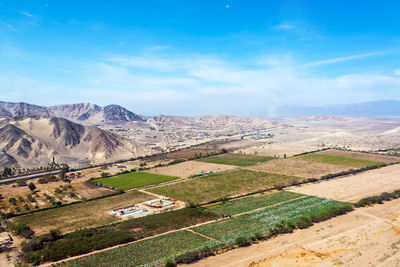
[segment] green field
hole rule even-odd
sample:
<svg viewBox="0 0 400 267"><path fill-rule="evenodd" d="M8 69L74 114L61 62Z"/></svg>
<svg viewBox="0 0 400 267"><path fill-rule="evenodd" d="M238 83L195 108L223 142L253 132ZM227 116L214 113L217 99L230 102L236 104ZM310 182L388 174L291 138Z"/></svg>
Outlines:
<svg viewBox="0 0 400 267"><path fill-rule="evenodd" d="M221 203L206 207L208 210L214 213L222 215L233 215L253 210L260 208L266 207L301 197L305 196L304 195L291 192L287 191L281 191L279 192L266 194L259 196L247 197L236 200Z"/></svg>
<svg viewBox="0 0 400 267"><path fill-rule="evenodd" d="M386 164L383 162L366 160L364 159L358 159L341 156L329 155L313 153L314 154L309 154L303 155L296 157L302 159L311 161L338 165L354 167L360 168L369 166L384 165Z"/></svg>
<svg viewBox="0 0 400 267"><path fill-rule="evenodd" d="M118 188L124 190L128 189L135 188L147 185L155 184L167 181L178 179L180 177L164 175L156 174L145 172L129 172L131 173L121 174L112 177L95 179L90 181L99 185L102 184L106 185L110 187Z"/></svg>
<svg viewBox="0 0 400 267"><path fill-rule="evenodd" d="M249 213L223 221L200 226L193 229L195 231L218 240L225 243L232 244L238 236L242 236L248 238L256 232L267 233L271 227L278 223L285 222L294 222L302 216L307 216L329 210L331 207L340 205L344 203L316 197L309 196L307 197L298 199L275 206L266 208L262 210Z"/></svg>
<svg viewBox="0 0 400 267"><path fill-rule="evenodd" d="M228 153L230 154L222 154L214 156L206 157L207 158L198 159L198 161L212 163L231 165L242 166L249 166L254 165L260 162L265 162L276 158L272 157L262 156L251 155L239 154Z"/></svg>
<svg viewBox="0 0 400 267"><path fill-rule="evenodd" d="M231 196L259 190L272 188L276 186L288 185L295 181L300 181L302 178L262 172L240 169L229 171L214 174L202 177L195 178L179 183L157 187L148 191L167 196L188 202L195 203L202 203L214 200L223 197L227 197Z"/></svg>
<svg viewBox="0 0 400 267"><path fill-rule="evenodd" d="M59 229L63 232L71 231L82 228L91 227L95 227L115 222L121 220L117 217L109 214L112 209L147 201L155 197L136 191L130 191L123 194L76 204L47 210L13 218L12 220L17 223L24 223L31 227L37 234L48 232L51 229Z"/></svg>
<svg viewBox="0 0 400 267"><path fill-rule="evenodd" d="M198 249L205 247L203 246L215 247L218 243L188 231L181 231L145 240L110 250L85 257L66 262L56 266L69 267L76 267L84 266L88 267L131 266L155 266L163 263L164 259L169 258L173 259L174 256Z"/></svg>

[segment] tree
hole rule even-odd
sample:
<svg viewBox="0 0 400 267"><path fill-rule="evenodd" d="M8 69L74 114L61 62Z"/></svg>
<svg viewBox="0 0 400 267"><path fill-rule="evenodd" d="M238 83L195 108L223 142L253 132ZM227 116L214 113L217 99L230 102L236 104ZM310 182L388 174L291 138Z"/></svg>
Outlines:
<svg viewBox="0 0 400 267"><path fill-rule="evenodd" d="M29 188L32 192L36 189L36 187L33 183L32 181L31 184L30 182L28 186Z"/></svg>
<svg viewBox="0 0 400 267"><path fill-rule="evenodd" d="M7 167L5 168L4 168L3 172L3 176L6 177L13 175L12 174L12 169Z"/></svg>
<svg viewBox="0 0 400 267"><path fill-rule="evenodd" d="M110 176L110 174L106 172L102 172L101 175L102 178L105 178Z"/></svg>

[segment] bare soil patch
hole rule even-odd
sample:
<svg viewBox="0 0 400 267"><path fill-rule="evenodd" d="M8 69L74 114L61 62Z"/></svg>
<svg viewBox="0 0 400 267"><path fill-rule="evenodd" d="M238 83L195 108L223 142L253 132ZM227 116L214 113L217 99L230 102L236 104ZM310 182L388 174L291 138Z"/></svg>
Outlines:
<svg viewBox="0 0 400 267"><path fill-rule="evenodd" d="M149 172L157 174L161 174L165 175L176 176L183 178L187 178L192 175L206 172L211 171L214 173L220 172L237 168L236 166L219 164L202 162L196 161L188 161L177 164L168 166L160 167L155 168L148 171Z"/></svg>
<svg viewBox="0 0 400 267"><path fill-rule="evenodd" d="M313 162L296 158L289 158L287 159L281 159L273 160L263 163L252 166L245 168L247 169L266 172L275 173L291 176L296 176L306 178L319 178L325 175L337 173L349 170L350 167L338 165L317 162Z"/></svg>
<svg viewBox="0 0 400 267"><path fill-rule="evenodd" d="M298 186L294 186L286 189L293 192L306 194L342 201L355 202L365 197L379 194L385 192L391 192L400 188L400 165L396 164L369 171L362 173L334 179L317 183L311 183Z"/></svg>
<svg viewBox="0 0 400 267"><path fill-rule="evenodd" d="M373 161L379 161L383 162L388 163L400 162L400 157L390 156L377 154L347 151L342 150L330 149L331 150L327 150L319 152L316 154L321 154L337 156L342 156L351 158L362 159Z"/></svg>

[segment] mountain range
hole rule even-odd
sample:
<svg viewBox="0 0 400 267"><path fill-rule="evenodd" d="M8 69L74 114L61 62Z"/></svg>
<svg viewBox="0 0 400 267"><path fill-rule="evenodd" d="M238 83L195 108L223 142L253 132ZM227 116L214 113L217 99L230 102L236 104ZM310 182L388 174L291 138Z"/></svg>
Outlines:
<svg viewBox="0 0 400 267"><path fill-rule="evenodd" d="M400 116L400 101L394 100L384 100L382 101L375 101L352 104L334 105L330 105L317 107L303 106L299 105L283 106L277 109L276 113L276 117L291 117L308 116L319 115L342 116L367 117L399 116Z"/></svg>
<svg viewBox="0 0 400 267"><path fill-rule="evenodd" d="M0 102L0 117L8 117L6 118L32 116L47 118L57 117L66 119L88 125L95 125L120 124L132 122L143 122L147 120L145 116L138 115L118 105L109 105L102 107L94 104L88 103L58 105L46 107L24 103Z"/></svg>

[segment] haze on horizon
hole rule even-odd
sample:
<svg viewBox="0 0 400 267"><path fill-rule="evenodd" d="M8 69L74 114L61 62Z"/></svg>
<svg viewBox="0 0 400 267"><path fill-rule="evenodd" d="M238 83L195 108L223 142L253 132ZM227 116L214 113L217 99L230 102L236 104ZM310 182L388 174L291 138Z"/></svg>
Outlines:
<svg viewBox="0 0 400 267"><path fill-rule="evenodd" d="M101 105L119 104L136 113L147 115L181 115L185 116L212 115L273 116L275 108L282 105L308 105L313 106L393 99L400 100L400 20L399 16L400 4L396 1L300 1L195 1L95 1L18 1L0 0L0 101L23 102L47 106L68 103L89 102Z"/></svg>

